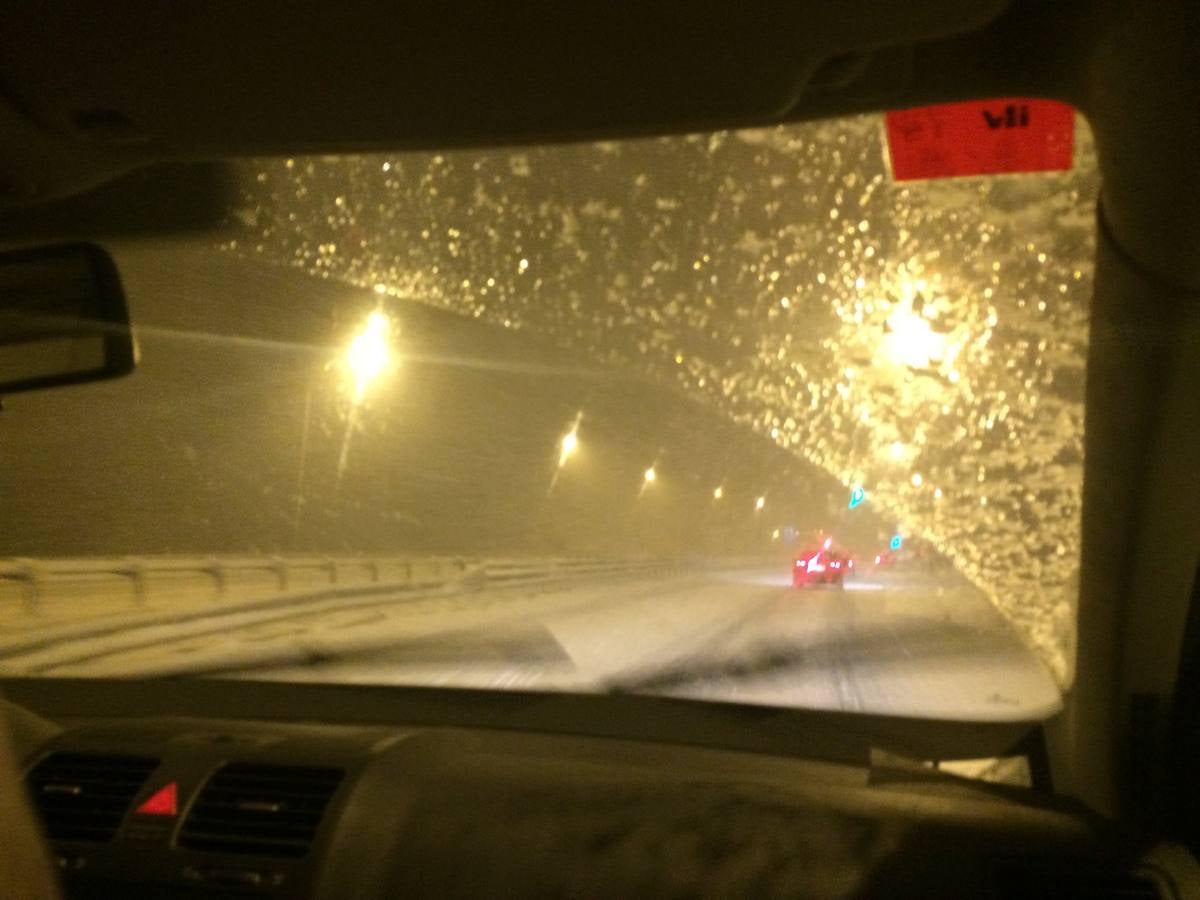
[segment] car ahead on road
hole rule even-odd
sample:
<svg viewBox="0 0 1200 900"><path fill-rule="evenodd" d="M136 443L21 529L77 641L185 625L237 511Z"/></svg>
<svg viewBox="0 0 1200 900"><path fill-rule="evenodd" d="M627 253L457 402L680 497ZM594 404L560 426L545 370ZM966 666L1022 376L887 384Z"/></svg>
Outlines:
<svg viewBox="0 0 1200 900"><path fill-rule="evenodd" d="M886 548L875 555L873 561L873 567L878 570L889 570L895 568L899 560L898 552L890 549Z"/></svg>
<svg viewBox="0 0 1200 900"><path fill-rule="evenodd" d="M841 589L844 585L845 579L854 574L855 562L853 557L843 551L827 546L821 545L808 548L796 555L792 567L792 583L795 588L815 587L825 585Z"/></svg>

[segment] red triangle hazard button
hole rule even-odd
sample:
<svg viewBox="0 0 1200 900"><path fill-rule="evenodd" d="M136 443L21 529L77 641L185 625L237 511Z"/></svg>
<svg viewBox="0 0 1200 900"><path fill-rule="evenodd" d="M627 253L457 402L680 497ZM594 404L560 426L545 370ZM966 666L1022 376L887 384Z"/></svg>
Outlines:
<svg viewBox="0 0 1200 900"><path fill-rule="evenodd" d="M177 783L171 782L158 790L139 805L136 810L137 814L146 815L175 816L178 812L178 790Z"/></svg>

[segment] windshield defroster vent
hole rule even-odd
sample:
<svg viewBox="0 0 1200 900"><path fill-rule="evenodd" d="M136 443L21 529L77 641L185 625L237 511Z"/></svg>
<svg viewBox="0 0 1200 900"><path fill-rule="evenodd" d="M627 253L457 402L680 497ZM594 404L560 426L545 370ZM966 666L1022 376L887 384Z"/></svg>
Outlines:
<svg viewBox="0 0 1200 900"><path fill-rule="evenodd" d="M47 756L32 769L27 778L27 784L48 836L54 840L108 842L113 838L135 796L158 765L158 760L146 757L58 752Z"/></svg>
<svg viewBox="0 0 1200 900"><path fill-rule="evenodd" d="M304 856L311 845L327 805L345 775L342 769L233 763L223 767L211 777L200 793L185 821L178 842L180 846L205 851L296 858Z"/></svg>

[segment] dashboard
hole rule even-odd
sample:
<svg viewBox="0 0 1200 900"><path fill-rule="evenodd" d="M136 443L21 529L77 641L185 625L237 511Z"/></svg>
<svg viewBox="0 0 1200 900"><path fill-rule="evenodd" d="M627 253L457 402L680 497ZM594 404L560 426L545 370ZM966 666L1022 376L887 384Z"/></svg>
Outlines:
<svg viewBox="0 0 1200 900"><path fill-rule="evenodd" d="M414 896L615 897L653 896L906 897L1169 897L1132 837L1043 790L993 785L952 777L896 754L929 754L923 742L983 755L1011 747L1029 725L914 723L632 696L582 696L193 680L127 681L29 679L0 682L30 797L48 833L67 897L360 898Z"/></svg>

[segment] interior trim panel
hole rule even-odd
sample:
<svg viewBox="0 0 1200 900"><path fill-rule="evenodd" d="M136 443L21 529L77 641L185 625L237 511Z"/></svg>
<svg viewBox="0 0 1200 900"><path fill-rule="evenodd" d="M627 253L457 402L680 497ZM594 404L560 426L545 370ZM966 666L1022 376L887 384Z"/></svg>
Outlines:
<svg viewBox="0 0 1200 900"><path fill-rule="evenodd" d="M854 720L843 717L843 759L802 758L804 741L788 742L808 714L618 696L561 698L593 718L593 734L565 717L555 726L555 696L418 689L354 689L357 707L336 706L329 686L188 681L96 682L69 692L62 682L23 680L2 683L5 697L25 710L13 719L31 798L47 823L68 897L332 897L459 896L692 896L736 893L763 896L1041 896L1030 885L1054 885L1055 897L1080 895L1154 885L1135 874L1137 847L1080 807L1040 791L969 781L923 767L858 758ZM711 722L740 725L752 750L710 749L688 740L689 731ZM611 733L646 712L646 703L660 713L657 737L619 738ZM298 710L341 719L336 724L305 722ZM225 699L226 715L213 714L214 691ZM179 703L191 691L194 707Z"/></svg>

